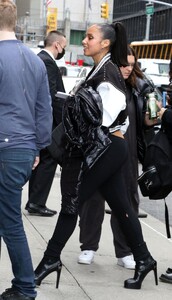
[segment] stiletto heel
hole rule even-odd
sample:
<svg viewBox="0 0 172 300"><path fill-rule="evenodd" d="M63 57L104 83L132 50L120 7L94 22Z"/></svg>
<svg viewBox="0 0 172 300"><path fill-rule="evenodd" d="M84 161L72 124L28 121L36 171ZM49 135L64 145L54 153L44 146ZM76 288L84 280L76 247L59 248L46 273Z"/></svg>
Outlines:
<svg viewBox="0 0 172 300"><path fill-rule="evenodd" d="M155 262L154 269L153 270L154 272L155 284L158 285L158 281L157 268L157 262Z"/></svg>
<svg viewBox="0 0 172 300"><path fill-rule="evenodd" d="M145 260L136 262L136 267L134 277L127 280L125 280L124 285L125 288L132 289L140 289L143 281L146 276L150 271L154 271L155 284L158 285L157 268L157 262L150 256Z"/></svg>
<svg viewBox="0 0 172 300"><path fill-rule="evenodd" d="M38 266L35 271L35 284L38 286L40 286L42 282L43 279L47 277L47 276L53 272L57 272L56 287L57 288L58 288L60 279L61 272L62 266L62 264L60 260L56 261L55 259L49 258L43 258L39 265Z"/></svg>
<svg viewBox="0 0 172 300"><path fill-rule="evenodd" d="M61 272L62 268L62 263L61 266L60 265L57 271L57 275L56 284L56 288L58 288L60 279Z"/></svg>

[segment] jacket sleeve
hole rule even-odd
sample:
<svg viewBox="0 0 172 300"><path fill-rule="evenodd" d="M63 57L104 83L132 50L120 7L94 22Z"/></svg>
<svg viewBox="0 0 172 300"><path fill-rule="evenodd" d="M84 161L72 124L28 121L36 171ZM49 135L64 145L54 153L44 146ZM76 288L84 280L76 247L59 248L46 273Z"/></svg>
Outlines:
<svg viewBox="0 0 172 300"><path fill-rule="evenodd" d="M43 66L42 74L40 74L40 76L42 75L38 92L37 97L35 112L36 128L36 141L37 149L38 151L44 148L50 144L51 142L52 122L52 113L51 98L50 94L48 81L47 74L45 67Z"/></svg>
<svg viewBox="0 0 172 300"><path fill-rule="evenodd" d="M51 97L52 97L52 101L56 100L55 99L55 95L57 91L57 86L56 81L57 83L56 73L57 75L55 63L53 60L49 59L46 60L44 60L44 61L47 71L49 84Z"/></svg>
<svg viewBox="0 0 172 300"><path fill-rule="evenodd" d="M45 59L44 62L47 70L50 92L52 100L53 116L54 126L56 126L61 122L62 114L62 109L64 102L63 100L56 97L55 95L57 91L65 92L65 91L60 71L53 60L49 59Z"/></svg>
<svg viewBox="0 0 172 300"><path fill-rule="evenodd" d="M162 117L162 128L166 130L165 131L171 144L172 144L172 109L170 105L165 111Z"/></svg>

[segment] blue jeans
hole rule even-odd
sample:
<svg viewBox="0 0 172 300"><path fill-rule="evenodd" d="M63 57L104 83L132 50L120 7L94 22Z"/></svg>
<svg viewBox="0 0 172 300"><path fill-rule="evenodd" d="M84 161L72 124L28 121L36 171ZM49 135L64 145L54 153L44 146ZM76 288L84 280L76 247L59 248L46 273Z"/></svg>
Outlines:
<svg viewBox="0 0 172 300"><path fill-rule="evenodd" d="M21 210L21 205L22 191L23 187L31 175L33 163L35 159L35 151L28 149L13 149L8 148L0 150L0 236L2 236L7 247L12 266L14 277L12 281L12 286L20 292L29 297L36 297L33 266L26 236L23 225Z"/></svg>

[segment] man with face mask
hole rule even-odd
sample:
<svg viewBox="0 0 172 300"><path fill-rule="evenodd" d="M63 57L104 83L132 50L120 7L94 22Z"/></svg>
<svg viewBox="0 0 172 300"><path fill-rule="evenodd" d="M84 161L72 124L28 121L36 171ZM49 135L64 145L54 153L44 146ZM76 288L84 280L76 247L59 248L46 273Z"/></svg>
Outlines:
<svg viewBox="0 0 172 300"><path fill-rule="evenodd" d="M57 98L55 95L58 91L65 92L61 74L55 60L60 59L64 56L66 44L66 38L61 32L57 31L50 31L46 37L44 43L45 47L38 55L43 61L45 65L47 70L50 90L52 100L53 116L53 130L61 121L63 100ZM40 216L49 217L55 215L57 212L46 207L46 203L51 187L57 166L57 162L53 159L46 148L40 151L40 163L38 167L33 171L29 183L29 198L25 208L31 214Z"/></svg>

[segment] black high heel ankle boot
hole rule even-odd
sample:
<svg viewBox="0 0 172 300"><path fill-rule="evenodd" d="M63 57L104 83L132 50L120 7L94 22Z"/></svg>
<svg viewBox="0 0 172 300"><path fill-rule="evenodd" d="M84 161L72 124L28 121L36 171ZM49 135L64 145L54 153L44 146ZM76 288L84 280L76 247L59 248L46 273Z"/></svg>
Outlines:
<svg viewBox="0 0 172 300"><path fill-rule="evenodd" d="M59 284L60 277L62 266L62 264L60 260L56 260L52 258L46 258L44 257L38 266L35 271L35 284L38 286L40 286L43 279L49 275L49 274L53 272L57 272L56 288L58 288Z"/></svg>
<svg viewBox="0 0 172 300"><path fill-rule="evenodd" d="M158 285L157 270L157 263L150 255L148 258L142 261L140 261L136 262L136 266L135 271L134 278L131 278L127 280L125 280L124 285L125 288L132 289L140 289L143 281L146 276L150 271L154 271L155 283L157 285Z"/></svg>

